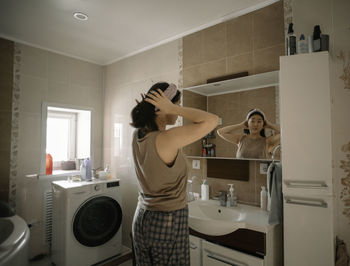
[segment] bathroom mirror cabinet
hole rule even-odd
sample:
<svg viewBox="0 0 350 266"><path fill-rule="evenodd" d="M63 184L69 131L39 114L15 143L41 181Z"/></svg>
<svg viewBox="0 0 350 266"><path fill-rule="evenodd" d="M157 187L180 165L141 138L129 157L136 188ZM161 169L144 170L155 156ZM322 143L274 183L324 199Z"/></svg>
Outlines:
<svg viewBox="0 0 350 266"><path fill-rule="evenodd" d="M245 120L248 111L254 108L258 108L262 110L269 121L275 124L279 124L279 95L278 91L279 77L279 71L274 71L222 81L191 87L183 89L183 106L197 108L208 111L217 115L220 117L219 126L210 134L205 138L184 148L184 153L189 157L226 158L236 158L237 145L228 142L217 135L216 129L226 126L240 123ZM211 147L215 147L214 152L203 152L203 146L208 146L207 150L212 150ZM269 129L265 129L266 136L270 136L273 132ZM249 160L263 160L256 158L243 158ZM184 120L184 124L189 123L189 121ZM265 160L271 160L270 156Z"/></svg>

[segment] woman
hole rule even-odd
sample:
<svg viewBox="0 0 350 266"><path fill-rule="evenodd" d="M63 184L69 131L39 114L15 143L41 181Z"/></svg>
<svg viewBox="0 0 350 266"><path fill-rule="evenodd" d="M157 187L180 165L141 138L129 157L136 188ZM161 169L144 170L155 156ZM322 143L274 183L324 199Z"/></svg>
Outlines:
<svg viewBox="0 0 350 266"><path fill-rule="evenodd" d="M175 85L162 82L152 86L146 96L142 96L142 101L138 103L131 112L132 124L136 129L133 136L132 148L136 172L140 187L138 205L134 216L132 232L135 255L137 265L189 265L189 244L188 213L186 187L187 183L187 172L185 159L180 149L200 139L215 128L218 122L218 116L197 109L180 106L180 94ZM193 124L166 129L166 125L174 125L178 116L191 120Z"/></svg>
<svg viewBox="0 0 350 266"><path fill-rule="evenodd" d="M276 145L278 145L280 141L280 131L278 126L273 124L266 119L264 113L260 110L256 108L249 111L244 121L238 124L228 126L218 129L217 132L220 137L229 142L236 144L238 148L236 155L237 158L251 158L266 159ZM274 130L275 134L266 138L264 130L265 128L269 128ZM244 133L239 133L238 131L243 129Z"/></svg>

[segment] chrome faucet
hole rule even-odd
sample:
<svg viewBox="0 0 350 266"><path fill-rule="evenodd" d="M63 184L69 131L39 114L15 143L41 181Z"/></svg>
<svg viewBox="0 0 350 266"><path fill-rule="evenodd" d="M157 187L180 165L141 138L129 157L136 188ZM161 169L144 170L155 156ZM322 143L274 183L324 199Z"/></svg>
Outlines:
<svg viewBox="0 0 350 266"><path fill-rule="evenodd" d="M227 195L226 191L219 191L218 198L220 202L220 206L222 206L226 207L227 205Z"/></svg>

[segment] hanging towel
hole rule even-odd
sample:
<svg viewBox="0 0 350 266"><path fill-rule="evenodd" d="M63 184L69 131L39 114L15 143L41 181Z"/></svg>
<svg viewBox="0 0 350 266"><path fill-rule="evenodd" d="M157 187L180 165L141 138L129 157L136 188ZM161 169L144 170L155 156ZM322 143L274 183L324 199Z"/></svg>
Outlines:
<svg viewBox="0 0 350 266"><path fill-rule="evenodd" d="M272 162L269 167L267 171L267 178L269 198L270 198L269 224L283 224L283 206L282 183L282 164L279 162Z"/></svg>

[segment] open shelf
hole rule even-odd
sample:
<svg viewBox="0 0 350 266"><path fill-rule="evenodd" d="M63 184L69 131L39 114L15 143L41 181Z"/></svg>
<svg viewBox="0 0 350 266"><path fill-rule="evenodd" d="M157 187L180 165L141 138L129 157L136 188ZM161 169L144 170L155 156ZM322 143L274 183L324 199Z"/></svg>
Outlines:
<svg viewBox="0 0 350 266"><path fill-rule="evenodd" d="M268 72L239 78L212 83L201 85L185 88L183 90L191 91L205 96L211 96L225 94L235 92L244 91L267 87L278 86L279 82L279 71L271 71L273 72Z"/></svg>

